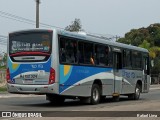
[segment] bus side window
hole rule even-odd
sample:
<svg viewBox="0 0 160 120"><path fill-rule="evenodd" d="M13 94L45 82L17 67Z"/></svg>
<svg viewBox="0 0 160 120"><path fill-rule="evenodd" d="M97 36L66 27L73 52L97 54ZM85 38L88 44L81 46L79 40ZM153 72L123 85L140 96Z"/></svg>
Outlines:
<svg viewBox="0 0 160 120"><path fill-rule="evenodd" d="M60 56L61 62L66 62L66 57L64 48L60 48Z"/></svg>
<svg viewBox="0 0 160 120"><path fill-rule="evenodd" d="M123 52L123 67L126 68L131 68L132 65L131 52L132 51L124 49Z"/></svg>
<svg viewBox="0 0 160 120"><path fill-rule="evenodd" d="M134 51L132 53L132 65L133 69L142 69L142 54L140 52Z"/></svg>
<svg viewBox="0 0 160 120"><path fill-rule="evenodd" d="M60 38L60 50L59 48L60 54L60 62L66 62L66 58L65 47L65 39L64 38Z"/></svg>
<svg viewBox="0 0 160 120"><path fill-rule="evenodd" d="M84 64L93 65L94 63L94 59L93 48L93 44L88 42L79 42L78 45L78 60L80 64Z"/></svg>
<svg viewBox="0 0 160 120"><path fill-rule="evenodd" d="M79 42L78 45L78 52L77 56L79 64L80 63L84 63L84 51L83 53L84 49L83 51L84 45L83 47L83 42Z"/></svg>
<svg viewBox="0 0 160 120"><path fill-rule="evenodd" d="M64 37L60 38L60 61L63 62L71 64L75 64L77 61L77 42L69 38L62 38Z"/></svg>
<svg viewBox="0 0 160 120"><path fill-rule="evenodd" d="M100 45L96 45L95 48L96 63L96 65L104 66L108 66L109 62L109 47L108 46Z"/></svg>
<svg viewBox="0 0 160 120"><path fill-rule="evenodd" d="M77 55L77 45L76 41L72 40L66 40L66 59L67 63L76 63L77 62L77 58L75 57L77 57L76 53Z"/></svg>

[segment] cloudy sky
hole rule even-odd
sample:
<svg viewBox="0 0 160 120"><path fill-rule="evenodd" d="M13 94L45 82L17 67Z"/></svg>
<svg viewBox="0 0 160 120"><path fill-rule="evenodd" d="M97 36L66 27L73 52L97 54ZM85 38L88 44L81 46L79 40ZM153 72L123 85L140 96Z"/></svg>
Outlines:
<svg viewBox="0 0 160 120"><path fill-rule="evenodd" d="M158 23L160 20L160 0L41 0L40 9L40 22L59 27L64 28L72 22L75 18L79 18L81 20L82 26L85 31L93 33L106 34L117 35L123 37L125 33L129 31L134 28L146 27L153 23ZM24 20L14 21L18 18L10 19L11 15L15 15L32 20L35 20L35 0L0 0L0 35L5 35L6 37L9 32L22 29L35 28L35 25L31 24L24 23Z"/></svg>

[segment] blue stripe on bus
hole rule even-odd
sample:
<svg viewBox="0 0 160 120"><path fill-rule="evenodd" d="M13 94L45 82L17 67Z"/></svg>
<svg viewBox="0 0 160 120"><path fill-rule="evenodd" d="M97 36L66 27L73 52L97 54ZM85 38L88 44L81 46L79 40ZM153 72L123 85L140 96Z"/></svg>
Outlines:
<svg viewBox="0 0 160 120"><path fill-rule="evenodd" d="M109 72L113 69L112 68L92 67L76 66L64 65L60 65L60 83L59 92L61 93L68 88L78 82L93 75L104 72ZM68 68L68 69L65 68L69 67Z"/></svg>

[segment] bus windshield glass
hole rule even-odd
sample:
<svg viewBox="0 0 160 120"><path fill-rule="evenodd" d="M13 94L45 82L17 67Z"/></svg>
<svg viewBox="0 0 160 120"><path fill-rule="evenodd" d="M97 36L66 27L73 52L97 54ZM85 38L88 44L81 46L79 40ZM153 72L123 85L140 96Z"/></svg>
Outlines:
<svg viewBox="0 0 160 120"><path fill-rule="evenodd" d="M12 55L16 54L17 53L26 53L24 52L34 53L41 52L50 54L51 52L51 46L52 36L52 32L28 32L26 33L16 33L10 34L9 39L9 54Z"/></svg>

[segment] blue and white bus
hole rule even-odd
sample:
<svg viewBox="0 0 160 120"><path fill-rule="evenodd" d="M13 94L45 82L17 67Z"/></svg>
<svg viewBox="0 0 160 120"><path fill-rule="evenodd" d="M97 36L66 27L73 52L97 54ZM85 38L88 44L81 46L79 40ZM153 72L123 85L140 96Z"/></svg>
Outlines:
<svg viewBox="0 0 160 120"><path fill-rule="evenodd" d="M30 30L26 30L13 32L9 34L8 48L8 55L7 80L7 84L8 92L13 93L17 93L46 94L46 99L54 103L62 103L67 98L78 98L83 101L88 102L91 104L97 104L107 96L113 96L113 100L119 101L120 95L128 96L129 99L139 99L141 93L146 93L149 91L150 79L150 65L149 54L147 50L145 49L133 46L110 41L104 39L100 37L95 37L91 35L85 35L69 32L62 30L55 29L51 30L41 29L32 29Z"/></svg>

